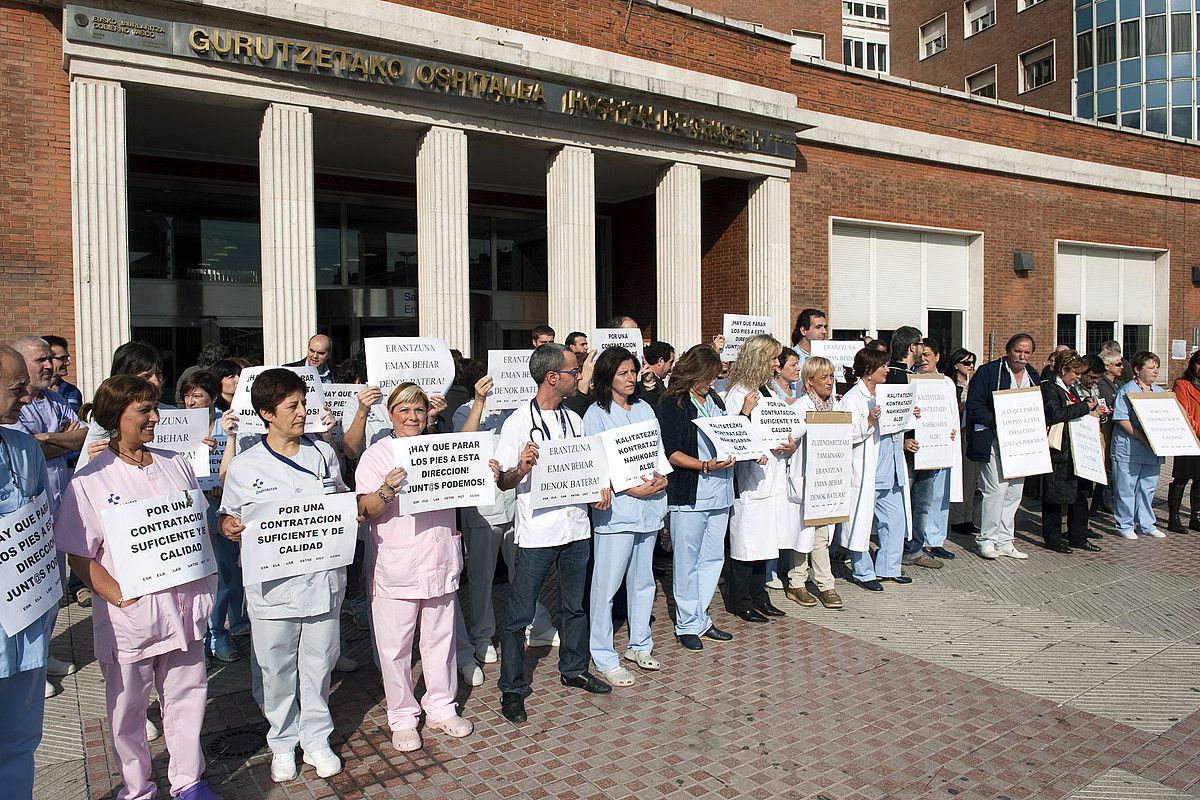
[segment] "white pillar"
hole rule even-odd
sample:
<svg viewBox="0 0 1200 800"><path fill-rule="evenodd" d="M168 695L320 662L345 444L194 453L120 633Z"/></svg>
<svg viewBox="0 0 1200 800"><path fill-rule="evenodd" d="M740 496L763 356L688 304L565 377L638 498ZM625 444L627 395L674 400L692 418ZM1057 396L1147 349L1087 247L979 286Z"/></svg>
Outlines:
<svg viewBox="0 0 1200 800"><path fill-rule="evenodd" d="M568 145L553 153L548 159L547 174L548 296L548 324L555 330L557 341L562 342L570 331L578 330L590 335L596 321L596 248L594 156L590 149Z"/></svg>
<svg viewBox="0 0 1200 800"><path fill-rule="evenodd" d="M440 337L467 356L471 350L471 331L469 283L468 166L467 136L460 130L433 126L420 137L417 152L417 234L419 332L421 336Z"/></svg>
<svg viewBox="0 0 1200 800"><path fill-rule="evenodd" d="M700 208L700 169L694 165L674 164L659 171L656 190L657 319L656 339L670 343L680 353L701 342L701 231Z"/></svg>
<svg viewBox="0 0 1200 800"><path fill-rule="evenodd" d="M131 338L128 242L125 92L120 83L77 78L70 85L72 213L75 331L75 364L78 382L85 397L90 397L108 373L114 349Z"/></svg>
<svg viewBox="0 0 1200 800"><path fill-rule="evenodd" d="M750 315L768 316L772 318L772 330L781 342L790 335L791 324L790 215L790 182L785 178L769 177L750 183L748 203L749 236L748 305Z"/></svg>
<svg viewBox="0 0 1200 800"><path fill-rule="evenodd" d="M264 357L266 365L277 365L306 356L306 342L316 331L315 257L314 250L313 128L311 112L306 108L273 103L267 108L262 121L259 146L260 190L260 224Z"/></svg>

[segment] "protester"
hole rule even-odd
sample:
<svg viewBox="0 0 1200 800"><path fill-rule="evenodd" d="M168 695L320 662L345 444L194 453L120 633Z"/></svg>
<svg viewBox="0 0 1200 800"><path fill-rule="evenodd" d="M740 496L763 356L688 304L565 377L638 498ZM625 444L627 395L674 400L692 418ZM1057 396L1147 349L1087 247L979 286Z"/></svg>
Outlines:
<svg viewBox="0 0 1200 800"><path fill-rule="evenodd" d="M214 406L220 413L230 410L243 367L237 361L230 359L223 359L212 366L211 370L218 378L220 385L219 394L214 399Z"/></svg>
<svg viewBox="0 0 1200 800"><path fill-rule="evenodd" d="M943 363L943 372L953 383L955 387L960 425L959 441L962 454L962 502L952 503L949 520L951 530L959 534L975 534L979 529L974 523L975 493L978 487L979 464L967 457L967 436L965 432L965 414L967 389L976 367L976 355L965 348L956 348Z"/></svg>
<svg viewBox="0 0 1200 800"><path fill-rule="evenodd" d="M955 555L944 547L949 530L949 517L952 482L956 472L952 467L935 469L913 470L911 492L913 520L911 538L905 542L903 563L935 568L941 567L940 561L955 559ZM940 367L942 349L940 341L935 338L925 338L923 342L923 353L918 373L938 376L945 382L945 392L948 398L955 396L955 385L951 379L941 374ZM958 447L956 431L950 430L953 446ZM940 559L931 563L926 559Z"/></svg>
<svg viewBox="0 0 1200 800"><path fill-rule="evenodd" d="M164 497L198 488L193 469L185 456L149 448L158 419L157 403L161 387L140 377L124 374L106 379L96 391L92 407L96 426L112 434L103 450L76 473L65 491L55 522L55 540L70 555L71 566L101 601L92 608L94 650L103 672L114 759L125 786L116 794L117 800L152 798L155 794L145 715L152 687L159 692L170 759L171 796L185 800L220 800L203 779L205 761L200 741L207 695L203 637L212 608L217 576L212 575L139 597L128 596L117 580L102 512L121 504Z"/></svg>
<svg viewBox="0 0 1200 800"><path fill-rule="evenodd" d="M838 527L839 545L850 553L852 580L865 589L874 592L884 591L877 576L868 546L875 522L877 474L879 470L881 436L878 423L882 410L875 395L876 386L886 381L888 372L888 355L878 349L865 347L855 355L854 366L855 383L842 399L842 409L852 414L852 465L849 510L849 519Z"/></svg>
<svg viewBox="0 0 1200 800"><path fill-rule="evenodd" d="M907 585L912 579L902 573L902 565L907 564L936 569L941 568L942 563L919 550L906 556L905 542L911 540L914 531L908 463L920 445L911 431L898 431L880 435L876 477L876 534L879 546L875 556L875 574L878 579ZM900 326L893 334L890 344L891 361L889 361L886 383L907 386L909 374L923 366L924 346L920 331L910 326ZM914 415L920 415L919 407L914 406Z"/></svg>
<svg viewBox="0 0 1200 800"><path fill-rule="evenodd" d="M1113 412L1114 429L1111 453L1116 534L1126 539L1136 539L1139 533L1156 538L1165 538L1165 534L1156 528L1156 519L1152 504L1160 470L1165 459L1155 455L1136 414L1132 410L1128 395L1132 392L1160 392L1165 391L1156 385L1160 364L1159 356L1147 350L1135 354L1131 363L1135 378L1124 384L1117 394Z"/></svg>
<svg viewBox="0 0 1200 800"><path fill-rule="evenodd" d="M49 344L53 369L51 383L48 389L55 392L66 401L73 411L78 414L83 404L83 397L79 388L66 380L72 360L67 341L64 337L53 335L46 335L41 337Z"/></svg>
<svg viewBox="0 0 1200 800"><path fill-rule="evenodd" d="M791 338L793 347L796 351L801 365L811 356L812 347L811 342L828 339L828 325L826 314L821 310L809 307L804 309L798 314Z"/></svg>
<svg viewBox="0 0 1200 800"><path fill-rule="evenodd" d="M1200 456L1176 456L1173 461L1172 480L1168 488L1168 532L1185 533L1189 530L1200 531ZM1195 432L1200 434L1200 350L1196 350L1191 356L1183 373L1173 384L1173 390ZM1189 523L1186 527L1182 524L1179 514L1184 491L1189 481L1191 482Z"/></svg>
<svg viewBox="0 0 1200 800"><path fill-rule="evenodd" d="M310 367L315 368L322 383L332 383L331 364L330 360L332 352L332 341L328 336L321 334L316 334L308 340L306 358L283 365L289 367Z"/></svg>
<svg viewBox="0 0 1200 800"><path fill-rule="evenodd" d="M553 342L555 338L555 330L548 325L536 325L531 332L531 348L536 349L542 345Z"/></svg>
<svg viewBox="0 0 1200 800"><path fill-rule="evenodd" d="M569 350L576 355L578 361L582 363L589 353L589 345L586 333L578 331L573 331L565 338L564 343Z"/></svg>
<svg viewBox="0 0 1200 800"><path fill-rule="evenodd" d="M183 405L182 383L189 375L198 370L208 370L221 361L229 358L231 354L230 349L221 343L211 342L204 345L201 349L195 364L186 368L177 379L174 402L178 405Z"/></svg>
<svg viewBox="0 0 1200 800"><path fill-rule="evenodd" d="M675 349L668 343L654 340L643 349L645 361L641 371L641 386L639 392L640 399L648 403L652 408L656 408L670 378L675 359Z"/></svg>
<svg viewBox="0 0 1200 800"><path fill-rule="evenodd" d="M1052 471L1042 477L1042 516L1043 538L1047 549L1061 553L1072 553L1072 547L1095 552L1102 549L1088 541L1088 502L1091 495L1092 482L1076 476L1071 446L1072 431L1069 422L1094 412L1098 406L1096 399L1079 397L1074 388L1079 376L1087 370L1087 361L1070 349L1057 352L1051 365L1053 379L1042 382L1041 389L1047 425L1053 430L1056 425L1061 426L1061 446L1050 448ZM1063 505L1067 505L1067 527L1069 543L1062 541Z"/></svg>

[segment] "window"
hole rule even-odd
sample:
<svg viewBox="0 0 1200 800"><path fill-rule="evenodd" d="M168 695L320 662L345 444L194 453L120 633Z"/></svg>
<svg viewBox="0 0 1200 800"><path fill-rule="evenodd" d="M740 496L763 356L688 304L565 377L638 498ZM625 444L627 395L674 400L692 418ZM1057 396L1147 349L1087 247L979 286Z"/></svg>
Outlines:
<svg viewBox="0 0 1200 800"><path fill-rule="evenodd" d="M1029 91L1050 83L1055 80L1054 53L1054 41L1019 56L1020 68L1021 92Z"/></svg>
<svg viewBox="0 0 1200 800"><path fill-rule="evenodd" d="M887 6L879 3L861 2L849 0L845 0L842 4L843 14L845 16L855 17L883 22L887 20L888 14Z"/></svg>
<svg viewBox="0 0 1200 800"><path fill-rule="evenodd" d="M1091 69L1094 65L1093 56L1093 46L1092 31L1087 31L1078 35L1077 40L1077 70Z"/></svg>
<svg viewBox="0 0 1200 800"><path fill-rule="evenodd" d="M1086 352L1093 353L1098 353L1102 348L1104 342L1113 340L1115 323L1111 321L1088 321L1086 325L1086 338L1087 348Z"/></svg>
<svg viewBox="0 0 1200 800"><path fill-rule="evenodd" d="M881 42L867 41L855 38L845 38L843 42L843 60L846 65L869 70L883 72L887 72L887 44Z"/></svg>
<svg viewBox="0 0 1200 800"><path fill-rule="evenodd" d="M1166 331L1166 306L1156 300L1156 283L1166 279L1167 261L1165 251L1130 250L1117 247L1059 243L1055 265L1055 307L1058 344L1077 344L1087 352L1096 353L1105 341L1121 339L1129 354L1141 349L1150 349L1153 330Z"/></svg>
<svg viewBox="0 0 1200 800"><path fill-rule="evenodd" d="M969 37L995 25L996 20L995 5L995 0L968 0L964 5L964 16L965 22L964 39Z"/></svg>
<svg viewBox="0 0 1200 800"><path fill-rule="evenodd" d="M824 48L825 42L824 35L795 29L791 31L795 40L792 46L791 58L806 57L825 58Z"/></svg>
<svg viewBox="0 0 1200 800"><path fill-rule="evenodd" d="M1096 30L1096 64L1113 64L1117 59L1116 36L1116 29L1115 25L1107 25Z"/></svg>
<svg viewBox="0 0 1200 800"><path fill-rule="evenodd" d="M966 78L966 89L968 93L974 96L996 99L997 95L996 76L997 72L996 67L992 67Z"/></svg>
<svg viewBox="0 0 1200 800"><path fill-rule="evenodd" d="M1066 346L1072 349L1076 349L1077 333L1077 324L1078 316L1071 314L1057 314L1056 339L1056 346Z"/></svg>
<svg viewBox="0 0 1200 800"><path fill-rule="evenodd" d="M1136 58L1140 55L1140 29L1138 20L1123 22L1121 26L1121 59Z"/></svg>
<svg viewBox="0 0 1200 800"><path fill-rule="evenodd" d="M919 58L925 59L947 48L946 15L942 16L927 23L920 28L920 39L921 47Z"/></svg>
<svg viewBox="0 0 1200 800"><path fill-rule="evenodd" d="M1145 18L1145 46L1147 55L1160 55L1167 53L1167 28L1165 15L1157 15Z"/></svg>
<svg viewBox="0 0 1200 800"><path fill-rule="evenodd" d="M1131 356L1139 352L1150 350L1150 333L1151 327L1147 325L1122 325L1122 353L1127 353Z"/></svg>
<svg viewBox="0 0 1200 800"><path fill-rule="evenodd" d="M1041 2L1043 0L1017 0L1017 9L1018 13L1027 9Z"/></svg>
<svg viewBox="0 0 1200 800"><path fill-rule="evenodd" d="M1192 13L1176 13L1171 15L1171 53L1185 53L1190 52L1192 45Z"/></svg>

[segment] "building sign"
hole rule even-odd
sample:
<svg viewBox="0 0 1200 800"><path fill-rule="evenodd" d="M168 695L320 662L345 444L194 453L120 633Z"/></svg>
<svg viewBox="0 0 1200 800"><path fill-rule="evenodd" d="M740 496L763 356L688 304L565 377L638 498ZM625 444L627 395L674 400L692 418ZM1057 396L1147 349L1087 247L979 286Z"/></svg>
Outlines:
<svg viewBox="0 0 1200 800"><path fill-rule="evenodd" d="M230 64L320 76L454 96L553 113L694 140L710 145L789 158L795 158L794 131L757 129L741 123L652 102L549 83L533 78L425 59L262 33L256 33L215 26L148 18L115 11L68 5L64 13L65 34L68 41L125 48Z"/></svg>

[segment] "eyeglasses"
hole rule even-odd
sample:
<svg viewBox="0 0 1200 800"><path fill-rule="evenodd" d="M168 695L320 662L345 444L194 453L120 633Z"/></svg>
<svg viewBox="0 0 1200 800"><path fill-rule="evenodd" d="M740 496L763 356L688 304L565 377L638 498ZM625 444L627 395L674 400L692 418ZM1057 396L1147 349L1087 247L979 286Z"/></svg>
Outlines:
<svg viewBox="0 0 1200 800"><path fill-rule="evenodd" d="M51 361L60 362L70 361L72 357L68 354L61 356L51 356Z"/></svg>
<svg viewBox="0 0 1200 800"><path fill-rule="evenodd" d="M568 374L573 377L578 378L582 371L578 369L572 369L570 370L551 370L554 372L561 374Z"/></svg>
<svg viewBox="0 0 1200 800"><path fill-rule="evenodd" d="M973 367L976 365L976 361L973 359L964 360L958 363L964 366Z"/></svg>

